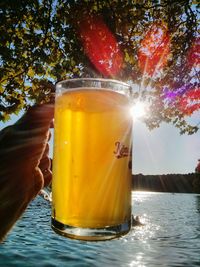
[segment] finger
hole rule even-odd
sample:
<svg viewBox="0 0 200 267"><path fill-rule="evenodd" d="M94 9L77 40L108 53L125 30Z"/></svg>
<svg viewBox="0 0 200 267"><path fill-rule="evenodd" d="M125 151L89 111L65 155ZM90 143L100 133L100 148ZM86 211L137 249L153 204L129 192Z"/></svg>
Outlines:
<svg viewBox="0 0 200 267"><path fill-rule="evenodd" d="M42 155L47 156L49 152L49 144L47 143L50 138L51 134L49 130L42 131L39 129L36 131L35 129L29 130L25 130L21 131L12 128L9 133L7 129L7 135L5 135L4 142L0 142L5 144L1 149L0 154L3 153L2 163L4 162L8 162L9 160L13 160L16 162L22 161L24 160L29 161L29 164L32 163L32 165L38 166L40 159L44 156Z"/></svg>
<svg viewBox="0 0 200 267"><path fill-rule="evenodd" d="M52 135L50 131L48 131L48 141L50 141Z"/></svg>
<svg viewBox="0 0 200 267"><path fill-rule="evenodd" d="M48 134L38 134L38 136L29 136L24 138L24 136L21 136L17 138L14 134L12 139L11 137L9 144L0 150L0 156L2 153L2 162L14 160L16 162L18 162L24 160L29 164L32 162L32 163L38 165L40 160L44 153L44 156L48 155L49 147L48 142L47 144L48 138ZM36 163L37 160L37 164Z"/></svg>
<svg viewBox="0 0 200 267"><path fill-rule="evenodd" d="M49 128L49 127L54 116L54 105L52 104L44 104L46 105L41 105L35 106L30 108L24 116L15 124L18 128L19 129L24 130L28 130L40 128L42 129Z"/></svg>
<svg viewBox="0 0 200 267"><path fill-rule="evenodd" d="M44 157L48 157L50 148L49 145L49 143L46 143L43 153L41 159Z"/></svg>
<svg viewBox="0 0 200 267"><path fill-rule="evenodd" d="M50 170L51 162L49 156L49 149L50 151L49 145L50 144L46 143L45 147L41 156L39 164L40 169L43 169L41 170L49 168Z"/></svg>
<svg viewBox="0 0 200 267"><path fill-rule="evenodd" d="M50 128L54 128L54 119L53 119L50 124Z"/></svg>
<svg viewBox="0 0 200 267"><path fill-rule="evenodd" d="M33 199L40 191L44 186L44 177L42 171L41 172L40 168L36 167L38 168L35 168L34 173L34 177L33 192L33 197L32 195Z"/></svg>
<svg viewBox="0 0 200 267"><path fill-rule="evenodd" d="M39 164L40 165L38 165L42 172L43 171L49 169L50 171L51 162L48 156L43 157L40 161Z"/></svg>
<svg viewBox="0 0 200 267"><path fill-rule="evenodd" d="M24 158L28 154L28 158L34 160L33 158L40 159L44 151L47 142L49 137L49 127L54 115L54 106L51 104L41 105L32 107L12 128L11 134L7 137L8 144L3 148L7 150L11 149L15 152L19 152L20 157ZM12 154L15 155L15 153Z"/></svg>
<svg viewBox="0 0 200 267"><path fill-rule="evenodd" d="M53 168L53 161L50 157L50 169L52 172Z"/></svg>
<svg viewBox="0 0 200 267"><path fill-rule="evenodd" d="M44 183L43 187L45 187L49 185L51 183L52 179L52 172L48 169L44 171L43 170L43 175Z"/></svg>
<svg viewBox="0 0 200 267"><path fill-rule="evenodd" d="M49 153L49 145L47 142L46 147L43 154L41 159L40 160L39 167L43 175L44 183L44 187L48 186L50 183L52 179L52 173L50 169L51 167L51 160L48 155Z"/></svg>
<svg viewBox="0 0 200 267"><path fill-rule="evenodd" d="M43 158L42 159L40 162L39 167L43 175L44 185L44 187L48 186L50 183L52 179L52 173L50 169L51 163L50 159L47 157Z"/></svg>

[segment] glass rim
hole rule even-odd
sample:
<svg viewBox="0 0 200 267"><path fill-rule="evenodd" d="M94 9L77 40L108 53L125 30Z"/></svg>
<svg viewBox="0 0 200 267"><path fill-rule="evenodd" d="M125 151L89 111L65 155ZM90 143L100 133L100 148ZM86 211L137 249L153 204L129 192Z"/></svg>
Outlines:
<svg viewBox="0 0 200 267"><path fill-rule="evenodd" d="M84 80L89 82L89 81L93 82L97 81L101 82L105 82L121 85L125 87L131 88L130 87L132 86L130 85L129 84L119 80L114 79L100 78L73 78L71 79L67 79L60 81L57 83L56 84L56 88L59 87L60 87L64 84L68 82L70 83L71 82L75 82L84 81Z"/></svg>

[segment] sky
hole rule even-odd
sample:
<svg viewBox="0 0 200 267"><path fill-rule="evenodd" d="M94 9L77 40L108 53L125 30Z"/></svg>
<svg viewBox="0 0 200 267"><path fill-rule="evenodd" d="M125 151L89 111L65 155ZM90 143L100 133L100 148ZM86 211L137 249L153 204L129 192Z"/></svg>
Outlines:
<svg viewBox="0 0 200 267"><path fill-rule="evenodd" d="M180 135L179 130L172 125L166 123L162 123L160 127L150 131L145 124L139 121L136 121L133 130L133 173L153 174L184 173L190 173L194 172L197 162L200 157L200 129L196 134L190 135ZM197 124L200 120L200 111L195 113L193 117L192 122Z"/></svg>
<svg viewBox="0 0 200 267"><path fill-rule="evenodd" d="M138 120L134 122L133 131L133 173L135 174L142 173L146 175L180 173L185 174L194 172L197 162L200 157L200 129L196 134L190 135L180 135L179 130L170 124L162 123L160 127L150 131L145 124ZM6 123L0 122L0 129L4 128L5 126L13 124L20 117L14 115L11 120ZM200 119L200 111L195 112L191 120L195 124L199 123ZM50 142L50 156L53 157L53 138Z"/></svg>

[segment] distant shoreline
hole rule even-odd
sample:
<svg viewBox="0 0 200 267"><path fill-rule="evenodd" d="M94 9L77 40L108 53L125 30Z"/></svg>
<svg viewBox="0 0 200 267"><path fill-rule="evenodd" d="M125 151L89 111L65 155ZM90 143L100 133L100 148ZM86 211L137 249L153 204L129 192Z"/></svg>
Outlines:
<svg viewBox="0 0 200 267"><path fill-rule="evenodd" d="M187 174L176 174L154 175L150 175L136 174L132 175L132 190L137 191L148 191L161 192L182 193L200 193L200 174L194 173L191 173Z"/></svg>

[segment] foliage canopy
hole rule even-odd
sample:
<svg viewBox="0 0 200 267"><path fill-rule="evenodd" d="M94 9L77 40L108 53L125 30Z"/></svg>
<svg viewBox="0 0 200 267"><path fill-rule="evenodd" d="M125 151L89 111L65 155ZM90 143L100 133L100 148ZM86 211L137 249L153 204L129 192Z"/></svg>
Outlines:
<svg viewBox="0 0 200 267"><path fill-rule="evenodd" d="M100 0L5 0L0 2L0 120L6 121L11 114L36 103L49 102L54 88L54 83L64 79L78 77L107 77L132 82L133 86L133 98L147 101L149 108L149 116L144 120L150 128L158 127L162 121L170 122L180 129L180 133L192 134L198 130L198 126L190 126L184 118L191 115L200 108L199 70L200 62L199 56L200 40L198 33L198 26L199 6L196 1L188 0L173 1L167 0L138 1Z"/></svg>

